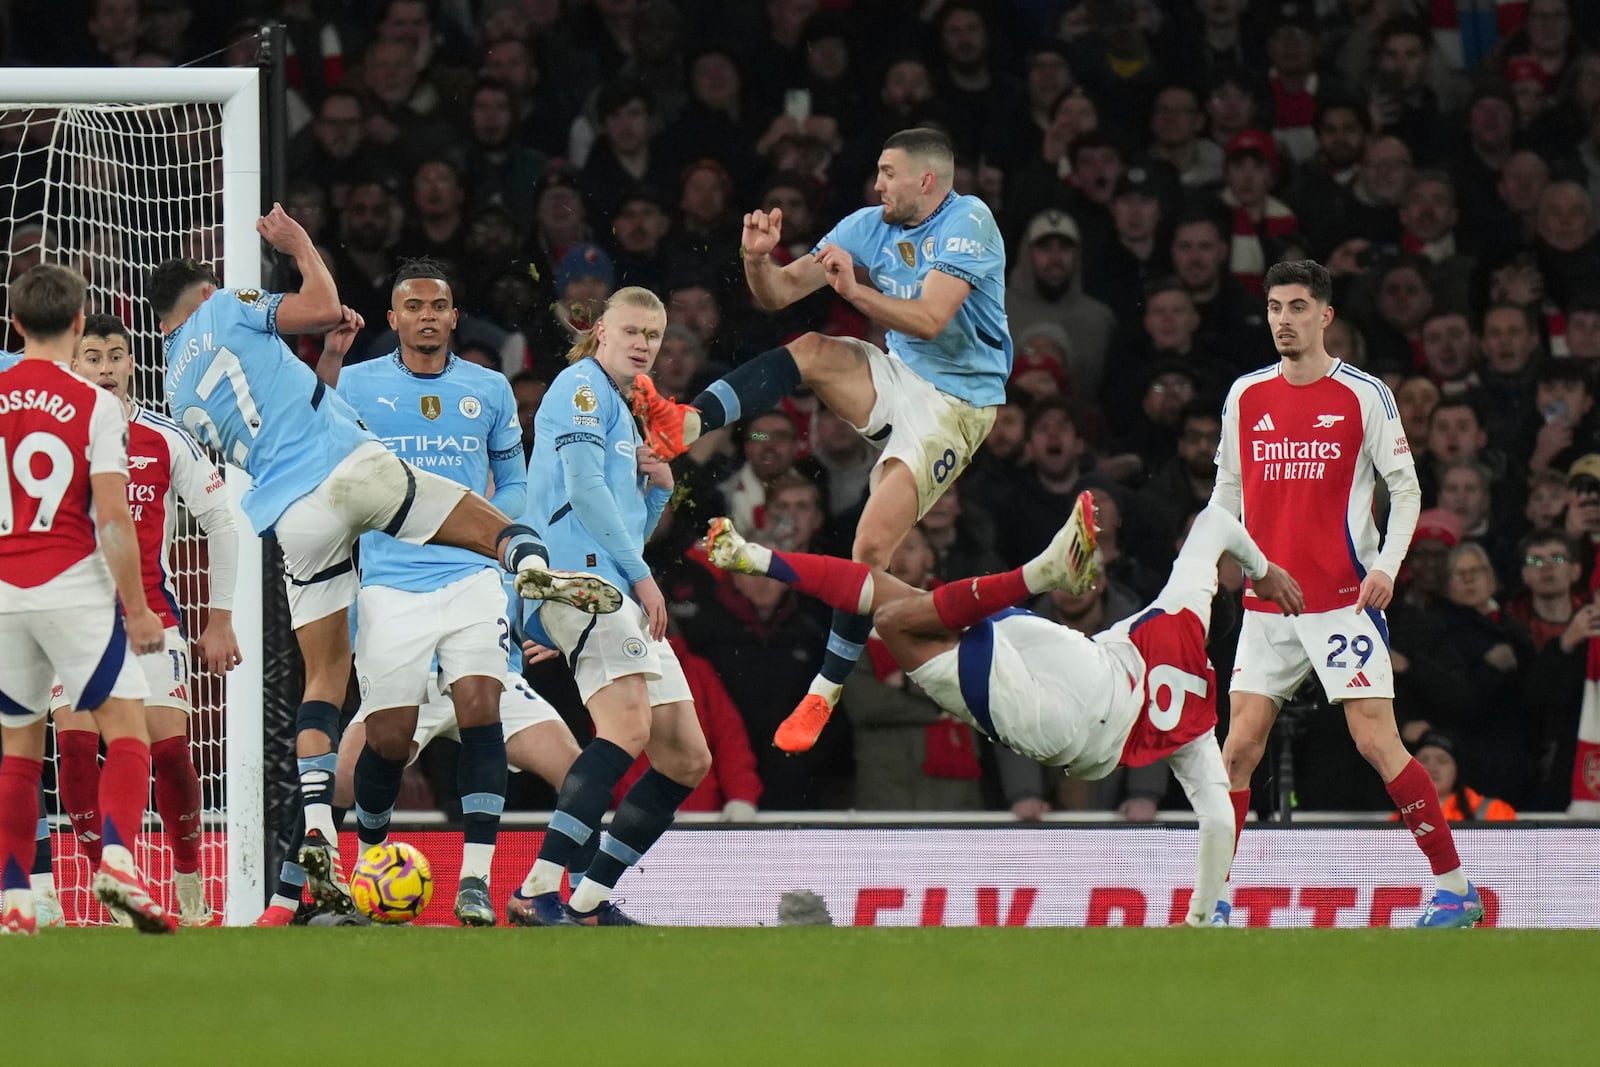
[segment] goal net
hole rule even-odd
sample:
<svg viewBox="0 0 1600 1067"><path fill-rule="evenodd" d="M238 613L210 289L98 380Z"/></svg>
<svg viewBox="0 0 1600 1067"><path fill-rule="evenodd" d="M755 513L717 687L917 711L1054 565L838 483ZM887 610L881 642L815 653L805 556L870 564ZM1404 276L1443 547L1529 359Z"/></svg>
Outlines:
<svg viewBox="0 0 1600 1067"><path fill-rule="evenodd" d="M227 286L257 286L261 276L260 246L254 228L260 197L257 74L254 70L0 70L0 208L8 256L1 291L37 262L61 263L78 269L89 282L88 312L112 313L130 328L135 369L133 395L140 404L165 413L160 333L143 295L147 272L165 258L183 254L215 265ZM241 546L235 619L245 663L225 678L203 670L192 646L208 618L207 543L197 522L178 507L168 566L191 650L189 742L201 783L203 835L199 862L211 907L231 924L248 923L260 912L262 857L260 547L242 514L237 516ZM46 815L53 829L54 871L69 924L101 924L109 918L88 889L92 872L67 823L58 792L54 743L45 773ZM158 899L174 911L171 854L152 806L135 853ZM220 464L236 501L247 481L243 473ZM6 314L4 348L21 350Z"/></svg>

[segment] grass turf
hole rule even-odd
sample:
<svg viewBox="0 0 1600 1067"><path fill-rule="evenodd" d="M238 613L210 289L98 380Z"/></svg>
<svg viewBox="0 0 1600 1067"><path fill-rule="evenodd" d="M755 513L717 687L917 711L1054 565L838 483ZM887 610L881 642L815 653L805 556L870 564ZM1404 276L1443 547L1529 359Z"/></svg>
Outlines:
<svg viewBox="0 0 1600 1067"><path fill-rule="evenodd" d="M1593 995L1600 986L1600 934L1538 931L1223 931L1168 929L820 929L460 930L455 929L187 930L167 940L110 930L50 931L35 939L0 940L0 964L9 984L4 1043L8 1062L189 1063L376 1062L410 1064L568 1060L657 1064L1132 1063L1571 1062L1600 1037Z"/></svg>

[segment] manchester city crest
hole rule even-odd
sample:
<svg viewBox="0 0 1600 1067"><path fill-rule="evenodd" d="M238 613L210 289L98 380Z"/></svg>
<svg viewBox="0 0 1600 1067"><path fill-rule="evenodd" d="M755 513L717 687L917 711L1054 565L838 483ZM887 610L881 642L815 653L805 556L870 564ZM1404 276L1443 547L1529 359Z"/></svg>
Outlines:
<svg viewBox="0 0 1600 1067"><path fill-rule="evenodd" d="M467 418L474 419L480 415L481 411L481 403L477 398L468 396L460 399L458 407L461 415Z"/></svg>

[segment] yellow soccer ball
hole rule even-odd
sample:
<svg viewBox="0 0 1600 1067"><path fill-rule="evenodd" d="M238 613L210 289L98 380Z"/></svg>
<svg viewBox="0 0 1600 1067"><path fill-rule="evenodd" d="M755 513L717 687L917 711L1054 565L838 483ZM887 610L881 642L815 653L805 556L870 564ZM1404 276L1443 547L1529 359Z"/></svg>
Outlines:
<svg viewBox="0 0 1600 1067"><path fill-rule="evenodd" d="M370 847L360 857L349 883L352 896L360 911L376 922L394 924L409 923L419 916L431 899L433 884L431 868L425 856L414 846L400 841Z"/></svg>

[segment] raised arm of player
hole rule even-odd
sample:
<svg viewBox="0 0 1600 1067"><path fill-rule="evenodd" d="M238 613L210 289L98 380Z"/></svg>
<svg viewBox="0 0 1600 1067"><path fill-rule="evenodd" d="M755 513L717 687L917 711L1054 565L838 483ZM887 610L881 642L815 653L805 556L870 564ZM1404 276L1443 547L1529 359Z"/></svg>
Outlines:
<svg viewBox="0 0 1600 1067"><path fill-rule="evenodd" d="M323 349L315 368L317 376L330 388L337 388L344 359L356 336L365 325L363 317L348 307L341 306L340 322L324 335Z"/></svg>
<svg viewBox="0 0 1600 1067"><path fill-rule="evenodd" d="M1208 925L1229 873L1234 849L1234 818L1227 775L1213 730L1184 745L1169 757L1169 764L1196 813L1199 835L1193 892L1185 922L1190 926Z"/></svg>
<svg viewBox="0 0 1600 1067"><path fill-rule="evenodd" d="M172 484L180 500L200 524L206 536L209 603L207 624L195 643L203 668L219 673L229 671L243 660L232 624L232 616L238 568L238 527L222 475L209 460L185 438L179 439L165 434L172 458Z"/></svg>
<svg viewBox="0 0 1600 1067"><path fill-rule="evenodd" d="M277 308L276 325L280 334L323 333L340 324L343 312L333 277L305 229L276 203L271 211L257 221L257 231L278 251L292 257L302 279L298 292L285 294Z"/></svg>
<svg viewBox="0 0 1600 1067"><path fill-rule="evenodd" d="M809 254L782 266L773 261L771 254L781 240L782 209L774 209L770 212L758 210L745 215L741 241L741 250L747 282L758 305L767 310L779 310L811 294L827 284L824 270L813 255Z"/></svg>

